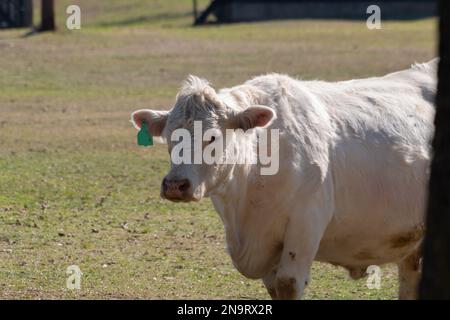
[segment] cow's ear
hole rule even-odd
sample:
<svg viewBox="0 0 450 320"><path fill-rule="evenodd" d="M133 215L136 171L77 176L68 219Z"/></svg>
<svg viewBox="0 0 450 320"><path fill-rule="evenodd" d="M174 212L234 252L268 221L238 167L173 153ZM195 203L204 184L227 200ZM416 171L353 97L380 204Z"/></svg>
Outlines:
<svg viewBox="0 0 450 320"><path fill-rule="evenodd" d="M144 120L147 124L148 130L151 135L156 137L161 136L167 120L168 115L169 111L160 111L145 109L134 111L131 116L131 121L135 127L139 130Z"/></svg>
<svg viewBox="0 0 450 320"><path fill-rule="evenodd" d="M276 114L274 110L268 107L259 105L256 105L239 112L233 116L233 126L236 128L240 128L244 130L244 131L250 129L257 127L266 127L270 125L276 118Z"/></svg>

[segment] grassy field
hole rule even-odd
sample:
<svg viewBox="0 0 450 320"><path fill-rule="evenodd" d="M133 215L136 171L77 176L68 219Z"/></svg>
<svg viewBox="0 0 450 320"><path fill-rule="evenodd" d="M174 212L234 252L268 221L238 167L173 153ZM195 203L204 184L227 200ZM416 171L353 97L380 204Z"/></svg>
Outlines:
<svg viewBox="0 0 450 320"><path fill-rule="evenodd" d="M383 22L383 30L368 31L364 21L285 21L227 25L214 25L198 28L191 28L191 1L163 0L128 0L57 1L58 33L22 37L26 30L0 31L0 298L40 298L47 299L70 298L198 298L265 299L269 297L260 281L247 280L236 271L225 251L223 227L209 200L194 205L170 203L159 199L159 184L168 168L168 156L164 145L143 149L135 144L135 131L129 122L129 112L141 107L170 108L182 80L190 73L207 78L217 87L232 86L260 73L281 72L307 79L335 80L381 75L433 57L435 46L435 19L400 22ZM396 269L392 266L384 266L381 290L368 290L364 281L351 281L343 269L323 264L314 264L311 281L306 293L306 299L394 299L397 291ZM82 8L82 30L70 31L64 29L65 6L77 2ZM77 264L83 273L81 291L66 290L66 267Z"/></svg>

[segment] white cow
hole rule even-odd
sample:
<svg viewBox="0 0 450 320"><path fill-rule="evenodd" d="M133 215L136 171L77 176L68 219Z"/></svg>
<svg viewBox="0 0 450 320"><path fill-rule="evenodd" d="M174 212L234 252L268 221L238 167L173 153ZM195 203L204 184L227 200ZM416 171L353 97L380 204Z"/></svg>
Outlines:
<svg viewBox="0 0 450 320"><path fill-rule="evenodd" d="M229 253L236 268L246 277L262 279L272 298L285 299L301 298L308 281L310 269L314 260L331 263L348 269L352 278L364 277L367 266L395 263L399 266L400 298L414 298L420 271L420 249L424 228L424 214L430 157L430 141L433 134L434 103L437 59L424 64L413 65L410 69L374 78L338 82L302 81L284 75L272 74L257 77L238 86L216 92L206 81L190 75L177 97L174 107L169 111L138 110L132 114L132 122L139 129L143 120L147 121L151 135L164 137L172 150L171 134L177 127L192 131L194 120L202 121L204 130L212 127L220 130L257 128L243 138L233 141L235 149L255 149L256 132L262 127L279 129L280 170L276 175L260 175L259 164L172 164L171 170L164 178L161 189L162 196L173 201L197 201L206 196L210 197L224 224Z"/></svg>

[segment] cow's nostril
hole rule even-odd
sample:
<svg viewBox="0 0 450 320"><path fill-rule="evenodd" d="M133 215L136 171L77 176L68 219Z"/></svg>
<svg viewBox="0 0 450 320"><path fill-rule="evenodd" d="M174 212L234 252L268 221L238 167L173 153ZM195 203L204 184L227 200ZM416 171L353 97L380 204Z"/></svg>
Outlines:
<svg viewBox="0 0 450 320"><path fill-rule="evenodd" d="M190 184L189 180L185 179L181 181L180 180L179 190L182 192L186 191L190 188Z"/></svg>

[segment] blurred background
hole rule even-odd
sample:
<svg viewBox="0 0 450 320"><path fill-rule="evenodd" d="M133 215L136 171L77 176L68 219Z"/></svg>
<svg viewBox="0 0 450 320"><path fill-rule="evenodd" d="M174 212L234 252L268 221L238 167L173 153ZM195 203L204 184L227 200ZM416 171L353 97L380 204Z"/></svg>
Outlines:
<svg viewBox="0 0 450 320"><path fill-rule="evenodd" d="M269 298L261 282L246 279L235 270L224 249L225 244L222 223L207 199L196 205L167 203L159 198L159 185L170 164L166 148L160 145L144 149L136 145L134 129L129 122L129 113L139 108L169 109L182 82L189 73L206 78L217 88L234 86L258 75L270 72L285 73L305 80L316 79L333 81L381 75L408 67L415 62L424 62L436 56L436 21L433 1L376 1L381 10L381 29L367 29L367 1L280 1L276 2L184 0L53 0L54 31L51 20L52 13L46 12L47 23L42 24L42 1L0 1L0 298ZM392 266L384 266L381 290L368 290L364 280L352 281L342 268L316 263L313 268L312 281L306 292L306 299L392 299L397 296L396 269ZM83 273L81 290L66 289L66 267L77 264ZM74 3L81 8L81 30L66 29L66 8Z"/></svg>

